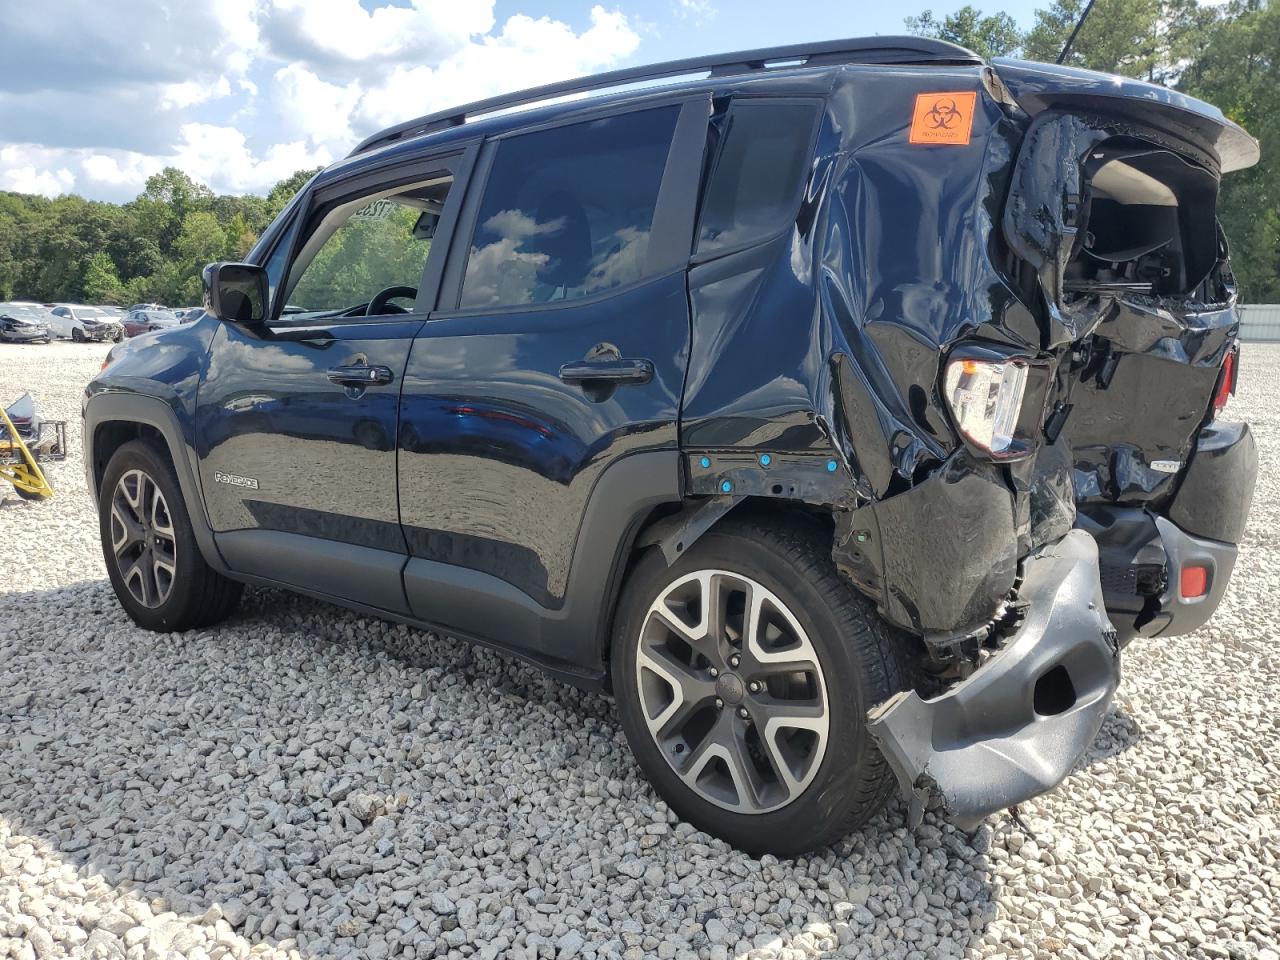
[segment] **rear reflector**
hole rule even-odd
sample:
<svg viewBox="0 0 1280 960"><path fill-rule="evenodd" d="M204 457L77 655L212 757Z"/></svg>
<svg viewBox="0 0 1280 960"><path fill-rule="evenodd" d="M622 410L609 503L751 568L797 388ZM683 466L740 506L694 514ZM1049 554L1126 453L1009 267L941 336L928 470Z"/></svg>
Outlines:
<svg viewBox="0 0 1280 960"><path fill-rule="evenodd" d="M1194 599L1205 596L1208 591L1208 569L1202 566L1186 566L1181 569L1180 578L1180 592L1183 599Z"/></svg>
<svg viewBox="0 0 1280 960"><path fill-rule="evenodd" d="M1233 349L1226 354L1223 362L1216 392L1213 401L1213 410L1215 415L1221 412L1225 407L1230 397L1235 391L1238 360L1238 349Z"/></svg>

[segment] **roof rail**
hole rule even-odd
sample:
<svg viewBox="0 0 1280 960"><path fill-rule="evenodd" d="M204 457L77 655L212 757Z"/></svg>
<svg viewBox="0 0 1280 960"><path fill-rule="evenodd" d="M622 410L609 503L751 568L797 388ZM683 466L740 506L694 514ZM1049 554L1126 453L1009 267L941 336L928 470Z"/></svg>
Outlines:
<svg viewBox="0 0 1280 960"><path fill-rule="evenodd" d="M475 116L568 95L707 71L714 77L747 74L775 67L815 66L844 63L899 65L922 64L953 65L979 65L984 62L973 52L945 41L915 36L885 36L828 41L814 44L799 44L683 59L612 71L568 80L492 97L423 116L388 128L363 140L348 156L354 156L379 146L443 129L459 126Z"/></svg>

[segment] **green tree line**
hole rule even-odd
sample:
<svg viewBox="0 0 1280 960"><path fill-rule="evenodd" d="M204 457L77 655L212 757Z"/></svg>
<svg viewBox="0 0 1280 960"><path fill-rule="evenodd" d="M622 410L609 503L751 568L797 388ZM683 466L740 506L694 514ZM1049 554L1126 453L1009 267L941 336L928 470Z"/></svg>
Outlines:
<svg viewBox="0 0 1280 960"><path fill-rule="evenodd" d="M158 302L176 306L200 303L200 270L211 261L243 258L264 229L315 171L303 169L275 186L267 196L219 196L177 169L167 168L148 179L143 194L122 206L66 194L55 199L0 191L0 300L23 298L46 302L80 302L127 305L137 302Z"/></svg>
<svg viewBox="0 0 1280 960"><path fill-rule="evenodd" d="M1260 140L1262 159L1255 167L1227 175L1222 183L1218 212L1231 245L1233 268L1244 302L1280 302L1280 4L1266 0L1233 0L1221 5L1200 4L1195 0L1097 0L1065 61L1069 65L1105 71L1160 83L1212 103ZM1008 15L967 6L940 20L929 10L905 20L910 32L957 42L987 57L1010 55L1054 63L1084 9L1088 0L1055 0L1049 8L1037 10L1033 26L1023 33Z"/></svg>

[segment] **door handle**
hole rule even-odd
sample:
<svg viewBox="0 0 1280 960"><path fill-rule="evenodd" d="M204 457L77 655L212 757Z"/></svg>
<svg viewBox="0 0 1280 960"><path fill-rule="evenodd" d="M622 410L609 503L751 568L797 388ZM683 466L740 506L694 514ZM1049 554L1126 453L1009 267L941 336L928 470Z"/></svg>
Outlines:
<svg viewBox="0 0 1280 960"><path fill-rule="evenodd" d="M330 382L347 387L366 387L372 385L385 385L393 382L394 376L389 367L381 365L372 365L357 364L332 367L327 372L327 378Z"/></svg>
<svg viewBox="0 0 1280 960"><path fill-rule="evenodd" d="M644 384L653 380L654 368L652 361L644 359L609 358L605 359L576 361L562 365L559 371L559 377L565 384L580 385L597 383L614 385L627 384Z"/></svg>

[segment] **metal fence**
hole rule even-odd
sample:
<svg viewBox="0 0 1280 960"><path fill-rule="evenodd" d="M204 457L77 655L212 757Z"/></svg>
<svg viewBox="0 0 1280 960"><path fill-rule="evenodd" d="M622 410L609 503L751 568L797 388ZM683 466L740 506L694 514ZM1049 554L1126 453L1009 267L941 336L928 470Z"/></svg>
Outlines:
<svg viewBox="0 0 1280 960"><path fill-rule="evenodd" d="M1243 305L1239 308L1241 317L1240 340L1245 341L1265 341L1280 342L1280 304L1265 304L1263 305Z"/></svg>

